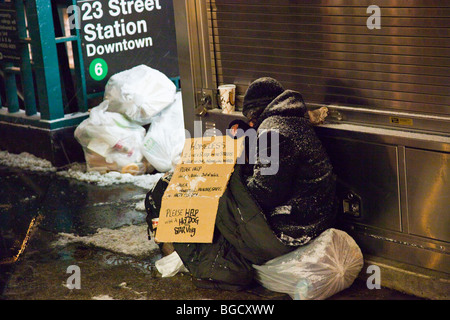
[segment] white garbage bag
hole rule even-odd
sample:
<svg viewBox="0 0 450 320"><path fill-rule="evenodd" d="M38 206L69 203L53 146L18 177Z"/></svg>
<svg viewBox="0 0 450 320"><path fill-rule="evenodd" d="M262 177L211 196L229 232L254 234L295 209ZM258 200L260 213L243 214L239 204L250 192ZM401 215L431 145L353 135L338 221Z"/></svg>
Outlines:
<svg viewBox="0 0 450 320"><path fill-rule="evenodd" d="M83 148L87 165L88 171L97 171L101 172L114 171L125 173L137 174L144 173L147 169L143 159L141 148L145 134L145 128L127 119L121 114L107 111L109 102L105 100L98 106L91 109L89 117L82 122L75 130L74 135Z"/></svg>
<svg viewBox="0 0 450 320"><path fill-rule="evenodd" d="M176 86L168 77L161 72L144 65L140 65L131 69L123 71L112 76L108 81L105 88L104 99L109 101L108 111L121 113L130 119L142 125L146 125L150 123L152 117L168 106L174 101L176 92Z"/></svg>
<svg viewBox="0 0 450 320"><path fill-rule="evenodd" d="M165 172L169 171L175 167L179 160L185 143L185 136L183 110L181 92L177 92L175 102L163 110L157 115L152 118L152 121L143 143L141 150L148 163L159 172Z"/></svg>
<svg viewBox="0 0 450 320"><path fill-rule="evenodd" d="M271 260L262 265L253 265L257 273L257 280L267 289L277 292L286 293L296 300L323 300L351 286L361 270L363 265L363 256L360 249L354 240L348 234L343 231L331 228L325 231L318 237L307 244L287 254Z"/></svg>
<svg viewBox="0 0 450 320"><path fill-rule="evenodd" d="M166 256L155 262L155 266L160 274L161 272L162 277L171 277L175 275L180 272L189 272L183 263L176 251L175 251L170 254Z"/></svg>

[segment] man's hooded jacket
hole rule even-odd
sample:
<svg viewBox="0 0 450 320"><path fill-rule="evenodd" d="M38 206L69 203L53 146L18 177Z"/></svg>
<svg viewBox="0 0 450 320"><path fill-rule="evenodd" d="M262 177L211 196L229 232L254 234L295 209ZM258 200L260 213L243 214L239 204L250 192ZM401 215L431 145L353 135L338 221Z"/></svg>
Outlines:
<svg viewBox="0 0 450 320"><path fill-rule="evenodd" d="M246 180L248 189L265 214L271 227L279 239L287 245L301 245L305 244L329 227L332 222L335 199L335 179L330 161L310 122L305 116L307 110L300 93L290 90L286 90L274 99L262 112L257 119L258 139L268 140L267 150L258 150L258 156L251 174ZM271 165L279 168L275 174L263 174ZM276 134L278 143L274 144L270 142ZM278 153L278 157L274 157L274 153Z"/></svg>

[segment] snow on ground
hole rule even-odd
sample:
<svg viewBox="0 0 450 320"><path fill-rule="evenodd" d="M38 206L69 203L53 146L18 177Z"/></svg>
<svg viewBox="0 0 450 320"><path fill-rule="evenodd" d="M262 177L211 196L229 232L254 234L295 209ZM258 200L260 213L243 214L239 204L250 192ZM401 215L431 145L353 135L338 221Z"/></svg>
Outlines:
<svg viewBox="0 0 450 320"><path fill-rule="evenodd" d="M130 287L128 285L126 282L122 282L117 286L123 290L129 291L135 295L136 295L136 299L134 300L146 300L146 296L147 292L140 292L136 291ZM99 295L94 296L90 299L95 300L115 300L114 298L109 295L101 294Z"/></svg>
<svg viewBox="0 0 450 320"><path fill-rule="evenodd" d="M135 209L137 211L143 211L147 210L145 208L145 200L143 200L141 201L137 203L136 202Z"/></svg>
<svg viewBox="0 0 450 320"><path fill-rule="evenodd" d="M51 162L47 160L39 158L29 153L25 152L18 154L12 154L6 151L0 151L0 165L5 166L18 168L26 170L44 172L55 172L56 168L52 166Z"/></svg>
<svg viewBox="0 0 450 320"><path fill-rule="evenodd" d="M139 225L134 225L126 226L116 229L101 228L97 230L97 233L87 236L79 236L68 233L58 233L59 239L52 244L55 246L65 246L71 243L82 243L86 245L90 245L125 255L140 256L145 255L158 248L157 244L152 240L148 240L147 228L147 224L143 224Z"/></svg>
<svg viewBox="0 0 450 320"><path fill-rule="evenodd" d="M143 195L137 195L133 196L133 199L140 200L135 204L135 208L133 208L137 211L145 211L145 202L146 194L141 194Z"/></svg>
<svg viewBox="0 0 450 320"><path fill-rule="evenodd" d="M99 185L100 186L107 186L115 184L129 183L148 190L152 189L156 183L163 175L163 173L150 174L138 175L124 174L117 172L112 172L102 173L94 171L88 172L86 170L86 166L82 164L74 164L67 169L69 170L56 172L60 176L61 176Z"/></svg>
<svg viewBox="0 0 450 320"><path fill-rule="evenodd" d="M98 295L91 298L94 300L116 300L108 295Z"/></svg>
<svg viewBox="0 0 450 320"><path fill-rule="evenodd" d="M31 154L25 152L18 154L14 154L0 150L0 165L19 168L30 171L49 172L56 172L57 175L64 177L95 184L102 186L107 186L117 184L129 183L145 189L150 190L163 175L163 173L147 174L134 176L130 174L124 174L117 172L100 173L95 171L91 172L87 172L85 164L75 163L70 165L67 170L59 171L47 160L39 158Z"/></svg>
<svg viewBox="0 0 450 320"><path fill-rule="evenodd" d="M130 174L122 174L118 172L110 172L102 174L98 172L87 172L85 164L73 163L65 170L59 171L48 161L37 157L31 154L24 152L20 154L12 154L6 151L0 151L0 165L19 168L24 170L44 172L53 172L62 177L74 179L103 186L125 183L129 183L145 189L150 190L163 175L162 173L140 175L134 176ZM118 229L99 228L95 234L87 236L79 236L68 233L60 233L58 240L52 244L56 246L64 246L71 243L83 243L122 254L136 256L141 256L149 253L159 248L153 240L148 240L147 229L147 224L125 226ZM145 194L134 196L134 199L138 201L135 205L135 210L145 211Z"/></svg>

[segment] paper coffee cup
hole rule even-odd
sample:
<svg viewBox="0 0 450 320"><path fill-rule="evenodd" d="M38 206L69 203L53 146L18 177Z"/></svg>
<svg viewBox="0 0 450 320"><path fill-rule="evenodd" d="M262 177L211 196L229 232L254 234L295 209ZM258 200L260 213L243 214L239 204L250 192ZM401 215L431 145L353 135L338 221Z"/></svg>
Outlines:
<svg viewBox="0 0 450 320"><path fill-rule="evenodd" d="M218 87L219 92L220 106L222 110L223 113L231 113L235 111L235 96L236 86L233 84L225 84L227 85L222 85Z"/></svg>
<svg viewBox="0 0 450 320"><path fill-rule="evenodd" d="M153 230L156 230L157 226L158 226L159 218L153 218L152 221L152 226Z"/></svg>
<svg viewBox="0 0 450 320"><path fill-rule="evenodd" d="M156 237L156 230L158 225L159 219L160 218L153 218L152 221L152 231L153 229L152 235L155 242L155 243L160 243L158 242L157 242Z"/></svg>

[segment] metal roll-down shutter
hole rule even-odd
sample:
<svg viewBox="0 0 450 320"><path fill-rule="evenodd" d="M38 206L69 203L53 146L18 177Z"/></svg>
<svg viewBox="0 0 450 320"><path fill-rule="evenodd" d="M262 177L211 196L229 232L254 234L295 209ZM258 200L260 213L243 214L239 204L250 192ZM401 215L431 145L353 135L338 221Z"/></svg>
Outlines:
<svg viewBox="0 0 450 320"><path fill-rule="evenodd" d="M343 105L379 110L418 112L424 114L449 115L450 53L450 1L432 1L382 0L376 1L356 0L338 1L334 0L312 1L269 0L265 1L253 0L240 1L230 0L210 0L209 5L211 48L213 54L213 70L218 84L235 83L238 87L238 110L242 102L242 97L250 82L261 76L273 76L287 88L300 91L308 103ZM371 14L366 8L375 4L381 9L380 29L369 29L366 23Z"/></svg>

